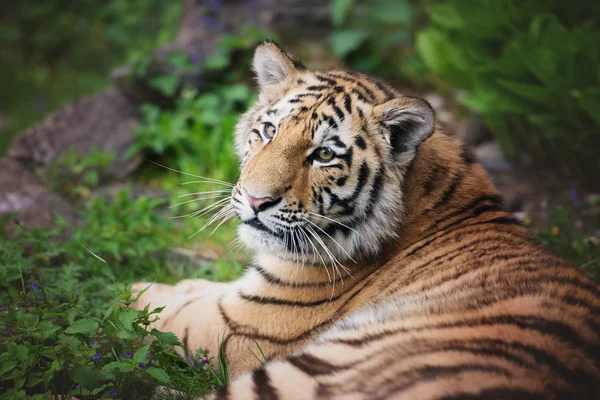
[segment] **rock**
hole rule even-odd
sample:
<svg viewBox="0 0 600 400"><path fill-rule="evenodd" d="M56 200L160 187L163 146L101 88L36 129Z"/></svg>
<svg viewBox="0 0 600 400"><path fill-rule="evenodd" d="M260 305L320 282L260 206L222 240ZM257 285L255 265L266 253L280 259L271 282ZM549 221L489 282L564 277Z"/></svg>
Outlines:
<svg viewBox="0 0 600 400"><path fill-rule="evenodd" d="M166 255L166 268L171 271L196 271L201 266L209 264L219 258L219 256L216 252L209 249L197 250L191 250L183 248L171 248Z"/></svg>
<svg viewBox="0 0 600 400"><path fill-rule="evenodd" d="M278 35L285 48L299 55L307 62L312 58L318 60L325 58L320 52L306 51L295 51L314 44L331 57L331 53L322 39L331 33L329 3L321 0L262 0L240 1L226 0L222 1L184 0L180 27L176 38L173 42L153 51L148 69L136 75L134 65L125 65L111 72L111 78L116 88L133 103L138 104L149 102L164 107L172 106L178 91L184 87L195 87L200 93L208 88L210 84L228 74L228 70L207 71L202 68L205 61L214 55L221 39L233 35L249 37L247 28L251 27L261 31L268 30ZM151 81L162 74L178 78L174 86L178 89L172 95L168 96L152 87ZM178 69L166 61L169 54L175 52L184 53L190 60L189 68ZM250 49L232 51L232 61L227 68L234 71Z"/></svg>
<svg viewBox="0 0 600 400"><path fill-rule="evenodd" d="M491 139L491 134L489 130L483 124L479 119L473 118L467 118L462 125L460 129L456 132L458 137L469 147L474 147L487 141Z"/></svg>
<svg viewBox="0 0 600 400"><path fill-rule="evenodd" d="M426 100L436 112L440 111L445 110L446 106L446 102L444 98L440 95L436 93L428 93L423 96L424 100Z"/></svg>
<svg viewBox="0 0 600 400"><path fill-rule="evenodd" d="M0 217L9 214L14 214L17 218L6 227L10 233L18 223L29 228L36 228L52 225L57 215L62 216L74 225L79 225L81 221L72 209L69 203L45 186L39 177L28 170L15 160L4 157L0 159Z"/></svg>
<svg viewBox="0 0 600 400"><path fill-rule="evenodd" d="M141 157L132 160L126 159L126 152L133 140L133 132L139 121L138 109L114 89L110 89L104 92L86 97L72 104L61 109L47 117L43 122L29 129L15 139L9 148L8 155L17 159L31 161L46 168L73 148L78 155L83 156L90 153L95 146L102 151L114 153L115 157L108 170L102 178L104 180L124 178L137 168L141 161Z"/></svg>
<svg viewBox="0 0 600 400"><path fill-rule="evenodd" d="M505 157L497 142L486 142L474 148L473 152L480 163L487 169L493 171L510 171L512 168L510 164Z"/></svg>

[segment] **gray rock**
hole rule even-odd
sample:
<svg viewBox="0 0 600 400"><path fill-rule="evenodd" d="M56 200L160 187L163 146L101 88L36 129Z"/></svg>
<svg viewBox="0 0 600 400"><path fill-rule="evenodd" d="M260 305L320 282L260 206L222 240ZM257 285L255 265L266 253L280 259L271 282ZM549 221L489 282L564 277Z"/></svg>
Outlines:
<svg viewBox="0 0 600 400"><path fill-rule="evenodd" d="M15 160L4 157L0 159L0 217L9 214L14 214L16 219L6 227L10 233L18 223L29 228L36 228L52 225L57 215L62 216L74 225L80 225L80 219L74 212L69 203L45 186L39 177L28 170Z"/></svg>
<svg viewBox="0 0 600 400"><path fill-rule="evenodd" d="M483 124L479 119L473 118L467 118L464 122L461 127L462 128L457 131L457 135L467 146L472 147L483 143L491 139L491 134L489 130Z"/></svg>
<svg viewBox="0 0 600 400"><path fill-rule="evenodd" d="M493 171L509 171L512 167L505 157L497 142L486 142L474 148L473 152L480 163L487 169Z"/></svg>
<svg viewBox="0 0 600 400"><path fill-rule="evenodd" d="M33 162L44 167L48 167L72 148L81 156L88 155L95 146L104 152L113 152L115 157L109 169L102 178L106 180L113 179L122 179L131 173L141 163L141 158L130 160L126 158L126 152L133 140L133 132L139 121L138 109L113 88L104 92L86 97L52 114L39 124L29 129L15 139L9 148L8 155L13 158Z"/></svg>

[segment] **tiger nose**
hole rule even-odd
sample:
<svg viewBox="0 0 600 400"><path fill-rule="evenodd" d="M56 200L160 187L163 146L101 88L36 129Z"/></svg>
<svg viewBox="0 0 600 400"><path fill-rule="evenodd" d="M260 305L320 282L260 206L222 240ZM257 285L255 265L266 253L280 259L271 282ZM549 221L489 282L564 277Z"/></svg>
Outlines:
<svg viewBox="0 0 600 400"><path fill-rule="evenodd" d="M266 197L258 198L254 197L248 193L244 187L243 193L249 204L252 209L257 213L263 211L272 206L278 203L280 199L276 200L270 197Z"/></svg>

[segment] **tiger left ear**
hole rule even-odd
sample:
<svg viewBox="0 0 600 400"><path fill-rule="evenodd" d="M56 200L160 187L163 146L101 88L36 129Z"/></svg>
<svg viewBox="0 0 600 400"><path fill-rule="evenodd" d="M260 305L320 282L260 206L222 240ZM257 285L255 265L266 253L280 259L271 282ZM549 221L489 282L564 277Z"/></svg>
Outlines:
<svg viewBox="0 0 600 400"><path fill-rule="evenodd" d="M391 146L394 159L398 165L402 165L411 161L414 157L416 151L421 143L429 137L434 132L434 124L435 118L433 109L427 102L419 98L409 97L400 97L376 106L373 109L374 116L382 129L382 133L387 143Z"/></svg>
<svg viewBox="0 0 600 400"><path fill-rule="evenodd" d="M279 84L289 77L298 72L307 70L302 64L296 61L274 42L270 41L265 41L257 46L254 56L253 63L253 68L256 73L260 91L263 92Z"/></svg>

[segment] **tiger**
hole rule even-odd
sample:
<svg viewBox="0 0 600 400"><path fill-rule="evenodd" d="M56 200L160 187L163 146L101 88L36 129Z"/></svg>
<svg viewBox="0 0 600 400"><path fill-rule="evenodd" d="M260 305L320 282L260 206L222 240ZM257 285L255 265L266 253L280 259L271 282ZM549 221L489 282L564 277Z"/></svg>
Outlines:
<svg viewBox="0 0 600 400"><path fill-rule="evenodd" d="M142 294L135 307L166 306L154 327L175 333L187 349L207 349L214 354L221 352L233 377L231 383L205 398L216 399L600 399L600 287L577 268L538 245L521 222L503 208L502 197L472 153L456 137L445 132L436 121L432 107L423 99L403 95L375 77L344 70L313 72L269 40L256 47L252 64L260 92L255 104L241 116L235 130L235 148L240 160L240 175L232 190L230 206L239 221L239 239L256 254L240 278L230 284L188 279L175 285L155 284ZM149 284L143 281L133 287L138 292Z"/></svg>

